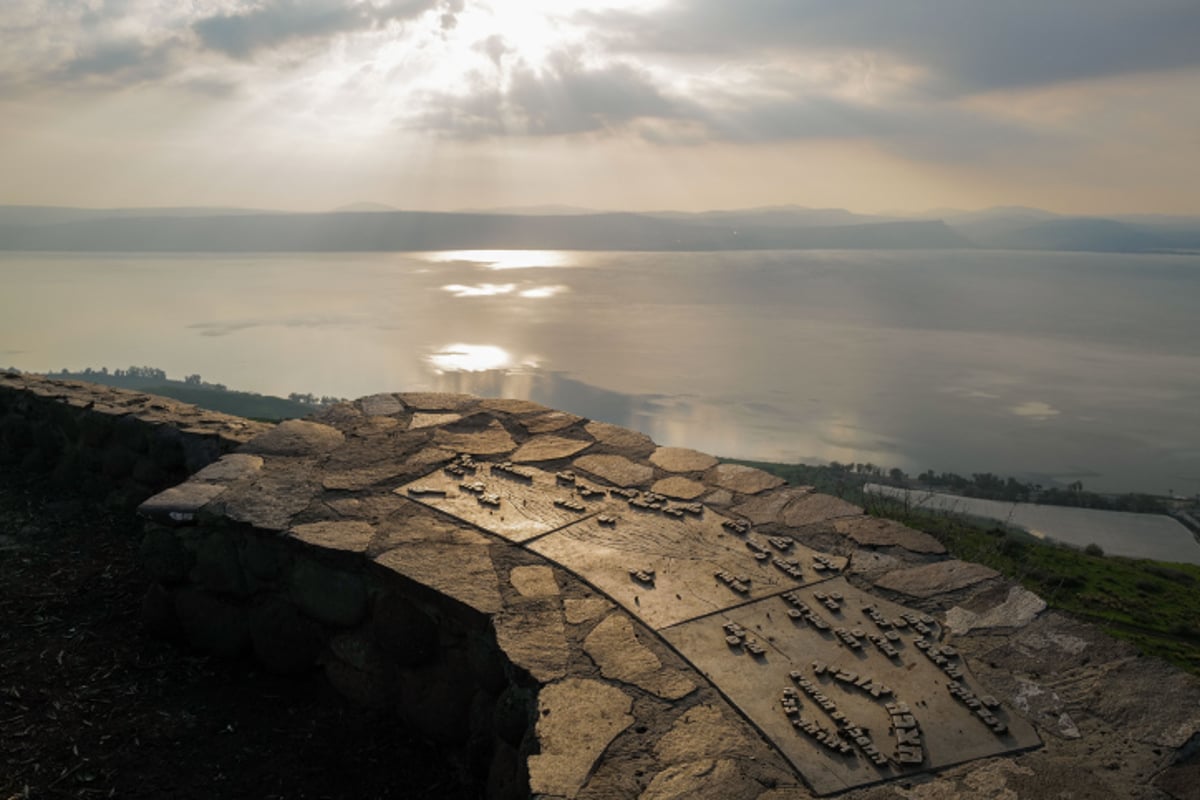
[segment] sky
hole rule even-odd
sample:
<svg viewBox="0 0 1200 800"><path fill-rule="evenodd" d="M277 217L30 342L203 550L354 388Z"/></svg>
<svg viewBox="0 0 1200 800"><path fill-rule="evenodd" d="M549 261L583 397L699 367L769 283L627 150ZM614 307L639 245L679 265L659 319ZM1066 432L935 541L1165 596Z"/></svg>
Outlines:
<svg viewBox="0 0 1200 800"><path fill-rule="evenodd" d="M0 203L99 207L193 205L322 210L366 200L414 210L557 204L628 210L730 208L785 204L884 212L1024 204L1066 213L1200 213L1200 3L1191 0L570 0L3 0L0 14Z"/></svg>

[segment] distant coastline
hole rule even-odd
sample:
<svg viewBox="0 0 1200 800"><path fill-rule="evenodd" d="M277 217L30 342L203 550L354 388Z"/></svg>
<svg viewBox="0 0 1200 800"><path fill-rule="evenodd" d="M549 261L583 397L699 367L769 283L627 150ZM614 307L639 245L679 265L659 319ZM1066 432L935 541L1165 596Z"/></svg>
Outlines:
<svg viewBox="0 0 1200 800"><path fill-rule="evenodd" d="M943 217L866 216L839 209L773 208L703 212L610 212L544 213L507 210L450 212L382 210L343 210L319 213L295 213L246 209L173 208L112 209L0 206L0 251L75 252L415 252L474 249L515 249L654 252L840 249L907 250L993 249L1181 254L1200 252L1200 218L1132 218L1064 217L1033 209L994 209L983 212L948 213Z"/></svg>

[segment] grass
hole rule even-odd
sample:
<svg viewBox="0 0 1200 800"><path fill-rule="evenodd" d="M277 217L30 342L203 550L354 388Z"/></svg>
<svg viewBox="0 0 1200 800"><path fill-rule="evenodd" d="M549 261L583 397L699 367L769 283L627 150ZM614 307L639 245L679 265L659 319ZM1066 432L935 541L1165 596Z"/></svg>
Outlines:
<svg viewBox="0 0 1200 800"><path fill-rule="evenodd" d="M1200 566L1107 556L1092 546L1085 550L1044 542L1022 531L962 514L918 509L877 495L863 496L862 485L870 478L833 473L828 468L743 461L780 476L795 484L806 484L863 505L873 515L897 521L936 537L954 557L992 567L1042 597L1051 607L1094 621L1115 637L1130 641L1145 654L1158 656L1196 674L1200 674Z"/></svg>

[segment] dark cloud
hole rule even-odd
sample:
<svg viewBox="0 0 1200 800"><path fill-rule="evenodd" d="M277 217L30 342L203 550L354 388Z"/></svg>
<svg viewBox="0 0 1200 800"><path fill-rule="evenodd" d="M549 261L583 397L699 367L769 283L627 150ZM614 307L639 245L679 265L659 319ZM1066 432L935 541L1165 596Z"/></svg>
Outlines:
<svg viewBox="0 0 1200 800"><path fill-rule="evenodd" d="M652 143L668 145L696 145L711 142L757 143L802 140L870 140L884 149L918 159L938 162L987 161L1031 144L1049 144L1046 136L914 92L895 96L886 103L857 102L819 91L785 74L756 74L748 87L711 87L680 96L656 84L651 74L626 63L590 68L568 54L558 54L536 71L523 64L514 69L506 89L498 81L478 75L473 90L463 95L436 94L423 97L425 112L416 119L416 127L462 138L514 135L549 136L581 133L631 131Z"/></svg>
<svg viewBox="0 0 1200 800"><path fill-rule="evenodd" d="M174 58L180 46L179 41L174 39L158 44L150 44L133 39L93 43L62 66L59 75L69 82L94 80L99 82L129 84L161 79L174 70Z"/></svg>
<svg viewBox="0 0 1200 800"><path fill-rule="evenodd" d="M292 41L326 38L341 34L367 30L393 20L411 19L435 8L442 8L442 27L453 27L454 18L462 6L462 0L396 0L383 4L351 0L267 0L249 10L232 14L220 14L203 18L194 23L193 29L203 46L238 59L248 59L260 50L270 49Z"/></svg>
<svg viewBox="0 0 1200 800"><path fill-rule="evenodd" d="M936 0L917 3L888 0L844 0L835 4L819 0L688 0L647 15L624 12L594 13L585 16L611 47L631 52L688 54L704 57L722 54L760 55L768 51L812 55L851 51L885 53L927 69L929 88L945 92L975 92L998 88L1035 86L1071 80L1200 65L1200 5L1193 0L1011 0L988 3Z"/></svg>
<svg viewBox="0 0 1200 800"><path fill-rule="evenodd" d="M464 95L441 93L425 95L423 101L426 111L417 118L417 127L466 138L507 134L545 136L620 129L639 118L668 119L681 117L677 103L663 94L646 73L630 65L619 63L590 69L569 54L558 53L536 70L523 63L513 68L507 89L501 90L496 81L477 76L474 90Z"/></svg>

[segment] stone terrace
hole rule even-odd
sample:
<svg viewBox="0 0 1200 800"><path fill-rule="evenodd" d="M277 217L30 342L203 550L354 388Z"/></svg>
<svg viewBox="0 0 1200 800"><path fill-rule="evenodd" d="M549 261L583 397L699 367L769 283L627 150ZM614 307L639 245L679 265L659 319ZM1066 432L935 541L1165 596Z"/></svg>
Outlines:
<svg viewBox="0 0 1200 800"><path fill-rule="evenodd" d="M695 451L660 447L639 433L524 402L438 394L385 394L334 407L308 420L282 423L141 506L151 522L143 552L156 581L145 606L150 625L182 627L193 641L219 653L253 652L268 666L284 672L320 663L334 686L360 702L394 709L430 736L462 748L465 767L496 797L719 797L779 800L842 792L865 798L980 796L1169 797L1195 767L1179 764L1200 741L1200 691L1195 680L1159 662L1143 660L1090 627L1046 610L1041 600L983 567L950 559L936 540L840 501Z"/></svg>

